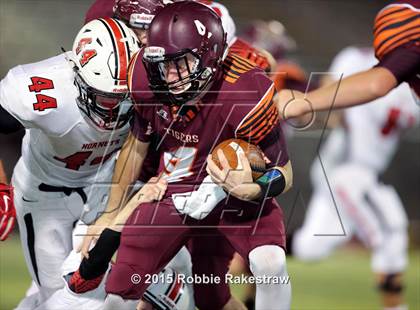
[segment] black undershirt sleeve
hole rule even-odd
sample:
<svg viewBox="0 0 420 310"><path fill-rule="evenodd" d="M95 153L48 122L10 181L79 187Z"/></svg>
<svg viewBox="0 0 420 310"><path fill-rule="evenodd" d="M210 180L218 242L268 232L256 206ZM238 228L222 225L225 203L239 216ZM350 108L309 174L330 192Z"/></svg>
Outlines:
<svg viewBox="0 0 420 310"><path fill-rule="evenodd" d="M19 131L19 130L24 128L22 124L8 112L0 105L0 133L5 134L13 133Z"/></svg>

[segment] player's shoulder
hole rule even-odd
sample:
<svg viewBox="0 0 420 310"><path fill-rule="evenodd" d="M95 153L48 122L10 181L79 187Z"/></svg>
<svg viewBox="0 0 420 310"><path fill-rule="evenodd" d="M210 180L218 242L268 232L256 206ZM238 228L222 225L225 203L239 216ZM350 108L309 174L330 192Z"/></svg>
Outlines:
<svg viewBox="0 0 420 310"><path fill-rule="evenodd" d="M53 73L53 71L59 71L69 66L66 63L66 57L65 59L66 54L62 54L43 60L37 62L20 65L18 65L9 70L7 77L16 79L14 80L16 81L24 80L28 77L47 73Z"/></svg>
<svg viewBox="0 0 420 310"><path fill-rule="evenodd" d="M275 88L274 84L268 77L264 71L249 61L239 56L233 54L228 56L224 63L224 76L222 85L219 91L218 99L222 104L222 110L221 115L228 118L228 124L232 127L235 132L235 136L245 139L249 139L254 143L258 143L275 127L279 120L277 109L273 99L275 92Z"/></svg>
<svg viewBox="0 0 420 310"><path fill-rule="evenodd" d="M241 110L253 109L253 107L267 101L267 104L271 101L275 93L275 87L273 82L262 69L258 67L252 62L244 58L233 53L230 53L226 58L223 64L223 72L222 83L219 92L219 100L224 103L223 106L229 110L233 103L240 103Z"/></svg>
<svg viewBox="0 0 420 310"><path fill-rule="evenodd" d="M77 96L77 90L73 83L73 71L67 59L68 54L62 54L38 62L17 66L9 70L8 74L1 82L1 92L2 96L1 103L3 107L26 127L32 128L39 128L53 135L61 135L70 127L74 125L74 121L80 117L75 100Z"/></svg>
<svg viewBox="0 0 420 310"><path fill-rule="evenodd" d="M419 19L420 5L420 1L416 0L403 0L399 1L396 1L386 6L377 13L374 23L374 46L376 56L379 60L397 48L411 42L420 40Z"/></svg>
<svg viewBox="0 0 420 310"><path fill-rule="evenodd" d="M14 68L10 69L5 79L9 83L14 82L16 87L28 89L30 87L29 92L40 92L44 89L56 89L56 85L54 85L54 81L60 82L69 80L73 77L73 72L71 66L68 61L69 53L64 53L57 56L52 57L38 62L15 66ZM32 77L40 77L45 76L45 80L52 80L52 85L37 85L40 87L31 87Z"/></svg>
<svg viewBox="0 0 420 310"><path fill-rule="evenodd" d="M251 97L257 97L265 93L273 84L273 83L264 71L253 62L234 53L229 53L222 65L223 75L223 83L222 88L226 90L245 91L244 93Z"/></svg>

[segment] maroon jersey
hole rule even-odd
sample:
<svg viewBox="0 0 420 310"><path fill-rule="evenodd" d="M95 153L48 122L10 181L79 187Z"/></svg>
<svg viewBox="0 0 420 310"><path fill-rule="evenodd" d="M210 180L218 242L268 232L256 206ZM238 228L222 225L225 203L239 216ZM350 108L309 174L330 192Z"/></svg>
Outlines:
<svg viewBox="0 0 420 310"><path fill-rule="evenodd" d="M374 30L374 44L375 54L379 61L377 66L384 67L391 71L399 83L404 82L408 82L418 95L420 95L420 80L419 76L420 72L420 0L406 0L404 1L396 1L382 9L377 15L375 19Z"/></svg>
<svg viewBox="0 0 420 310"><path fill-rule="evenodd" d="M96 0L91 6L86 14L85 19L85 23L87 23L95 19L109 17L113 17L114 13L113 9L115 2L115 0Z"/></svg>
<svg viewBox="0 0 420 310"><path fill-rule="evenodd" d="M149 142L152 132L163 138L160 142L160 149L163 153L160 159L159 172L163 172L172 184L165 195L189 191L200 184L207 174L205 168L207 156L218 143L231 138L240 138L259 145L273 165L286 165L288 158L284 137L280 128L277 109L272 100L275 93L274 83L264 73L251 62L233 54L229 55L224 64L224 75L202 99L198 105L181 118L170 107L157 103L148 86L147 75L142 62L142 51L133 59L129 73L129 84L136 107L135 119L132 128L132 132L140 141Z"/></svg>

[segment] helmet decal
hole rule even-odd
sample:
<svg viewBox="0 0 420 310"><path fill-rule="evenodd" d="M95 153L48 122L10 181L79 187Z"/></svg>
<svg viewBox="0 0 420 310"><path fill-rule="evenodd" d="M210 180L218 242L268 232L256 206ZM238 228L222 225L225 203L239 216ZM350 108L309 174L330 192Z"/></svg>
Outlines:
<svg viewBox="0 0 420 310"><path fill-rule="evenodd" d="M92 38L82 38L79 42L76 49L76 55L79 55L81 50L85 47L85 45L92 43Z"/></svg>
<svg viewBox="0 0 420 310"><path fill-rule="evenodd" d="M84 67L91 59L97 55L97 54L96 50L92 49L88 49L90 50L84 50L81 56L80 61L79 61L81 66Z"/></svg>

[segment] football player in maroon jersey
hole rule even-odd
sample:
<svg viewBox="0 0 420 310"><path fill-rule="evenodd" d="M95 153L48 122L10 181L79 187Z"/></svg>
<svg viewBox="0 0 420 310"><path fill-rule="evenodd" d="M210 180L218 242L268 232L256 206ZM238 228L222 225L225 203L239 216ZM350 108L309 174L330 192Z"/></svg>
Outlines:
<svg viewBox="0 0 420 310"><path fill-rule="evenodd" d="M273 197L287 190L291 184L291 167L273 98L276 88L265 74L252 63L233 54L226 57L227 46L224 32L219 17L205 6L194 2L186 1L166 7L154 19L149 30L149 46L136 56L132 63L129 78L132 96L137 104L137 110L131 135L136 139L136 146L131 152L121 153L115 171L115 185L110 195L109 210L113 210L124 194L124 188L136 180L149 145L151 132L157 132L161 137L160 146L163 153L158 171L170 182L161 204L144 204L133 213L122 232L118 258L107 281L107 292L131 299L141 298L148 283L131 283L130 277L134 271L140 275L153 274L164 266L167 262L194 233L203 233L208 226L219 230L250 265L253 274L260 280L265 277L266 282L258 282L256 308L266 308L277 304L281 309L290 307L290 287L285 264L283 215ZM207 156L215 145L222 141L233 137L240 138L259 145L271 162L266 173L254 183L250 178L228 191L230 195L226 201L226 193L208 177L205 168ZM249 163L241 157L244 167L250 172ZM202 200L202 196L212 198Z"/></svg>
<svg viewBox="0 0 420 310"><path fill-rule="evenodd" d="M96 0L87 13L85 19L85 23L93 19L106 16L113 16L123 21L131 28L135 31L143 45L147 45L147 32L150 24L154 17L163 7L172 3L170 0L141 0L137 1L127 0ZM203 274L216 274L221 276L225 274L234 251L227 240L221 235L215 243L219 246L213 248L209 247L204 248L200 245L209 243L204 237L194 238L189 243L189 248L193 264L192 268L194 273ZM215 285L198 283L194 285L194 295L197 307L201 309L212 309L221 307L221 305L225 305L224 310L242 310L244 306L235 298L231 296L229 286L224 283ZM140 176L141 181L146 182L155 175L159 164L159 151L153 152L149 151L144 163ZM211 1L200 1L204 4L211 7L222 19L227 28L223 30L228 31L227 37L235 38L235 29L233 21L228 13L226 8L218 3ZM85 238L84 248L83 252L86 253L89 249L91 239L98 237L103 228L99 228L99 231L89 231L90 237ZM206 296L213 296L211 303L206 301ZM217 237L215 236L210 239L215 241ZM208 257L215 257L211 262ZM102 224L99 220L98 227ZM178 260L182 255L176 258Z"/></svg>

